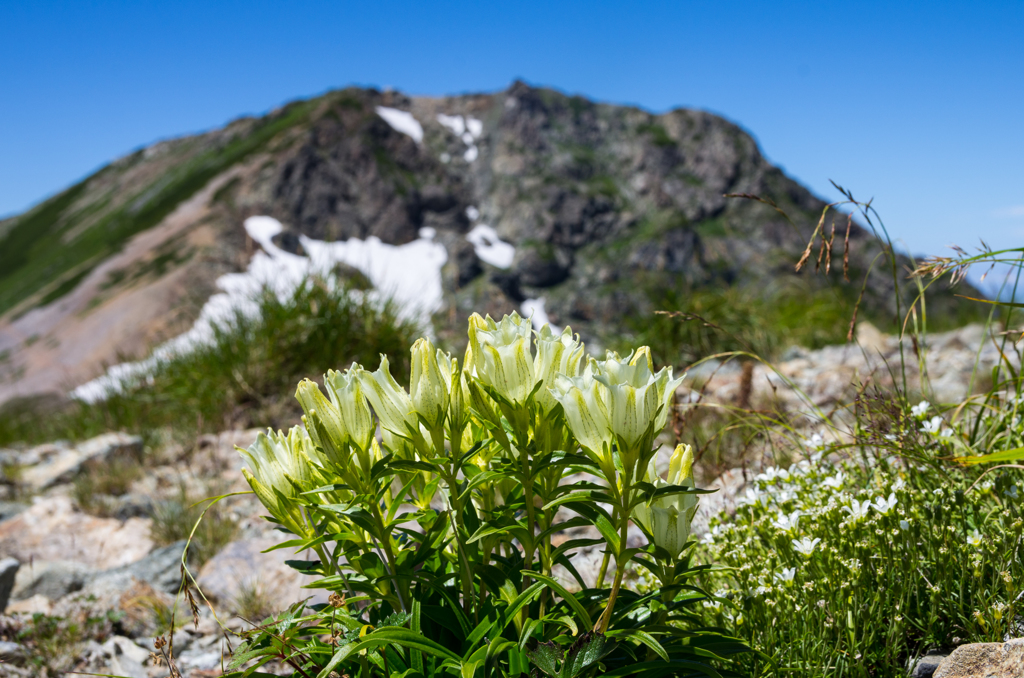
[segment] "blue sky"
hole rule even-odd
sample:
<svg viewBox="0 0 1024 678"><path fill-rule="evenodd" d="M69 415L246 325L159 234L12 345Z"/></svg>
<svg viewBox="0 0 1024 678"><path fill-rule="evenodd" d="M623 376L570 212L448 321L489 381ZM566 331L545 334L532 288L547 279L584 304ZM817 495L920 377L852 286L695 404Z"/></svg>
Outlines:
<svg viewBox="0 0 1024 678"><path fill-rule="evenodd" d="M394 87L416 95L500 90L517 78L610 102L635 104L657 112L680 106L707 109L739 123L756 136L766 156L827 200L838 198L830 179L850 188L857 197L873 198L892 235L914 253L944 253L952 242L971 248L981 236L994 246L1020 246L1024 233L1024 2L971 3L603 2L261 2L15 2L0 0L0 215L18 212L119 156L155 140L216 127L239 115L264 112L286 101L353 84Z"/></svg>

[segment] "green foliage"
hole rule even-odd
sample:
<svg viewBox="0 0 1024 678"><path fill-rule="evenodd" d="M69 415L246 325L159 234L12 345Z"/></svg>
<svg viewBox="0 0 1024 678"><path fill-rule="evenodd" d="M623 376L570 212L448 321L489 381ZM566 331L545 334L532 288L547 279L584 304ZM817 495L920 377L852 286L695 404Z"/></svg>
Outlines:
<svg viewBox="0 0 1024 678"><path fill-rule="evenodd" d="M708 559L732 568L705 580L722 601L705 604L709 622L733 628L755 646L772 655L772 662L752 660L749 667L753 675L904 676L908 662L933 647L950 648L962 642L1000 642L1007 633L1015 636L1024 566L1019 548L1024 527L1017 481L1009 469L981 478L981 471L952 467L946 461L959 445L971 445L971 420L957 424L923 411L905 412L897 399L877 398L865 404L853 445L826 444L820 436L809 442L810 456L785 470L773 467L760 474L734 517L715 518L704 546ZM1019 406L1014 400L1006 414L1014 417ZM993 418L981 428L993 428Z"/></svg>
<svg viewBox="0 0 1024 678"><path fill-rule="evenodd" d="M162 546L190 538L194 524L196 529L188 549L189 562L197 567L202 565L236 537L238 530L238 523L218 504L214 504L199 521L206 504L197 505L201 500L193 495L182 485L177 496L157 503L153 510L151 536L158 545Z"/></svg>
<svg viewBox="0 0 1024 678"><path fill-rule="evenodd" d="M324 375L325 395L315 383L302 381L296 395L305 412L304 427L261 436L244 454L249 467L242 472L276 524L291 535L278 548L317 554L315 560L289 561L294 569L317 578L309 587L331 591L328 605L297 605L242 634L228 676L255 675L265 663L282 660L304 675L417 676L519 676L530 673L569 678L600 676L729 676L730 656L747 650L741 642L697 622L706 595L693 581L705 569L692 563L689 527L696 501L689 448L679 448L673 457L667 482L653 473L654 440L666 422L668 403L678 383L669 370L653 373L648 350L642 348L625 360L611 353L605 362L591 361L568 329L559 337L545 328L534 337L528 321L513 315L497 323L474 316L470 320L470 347L462 364L422 339L413 345L410 390L399 387L390 376L386 358L373 374L358 366ZM596 585L584 579L572 563L580 548L602 545L608 557ZM639 567L659 583L645 595L629 588L625 574ZM636 514L650 543L639 547L627 541L627 525ZM566 537L579 528L589 528L589 538ZM384 433L379 443L370 405Z"/></svg>
<svg viewBox="0 0 1024 678"><path fill-rule="evenodd" d="M0 417L0 445L20 440L32 442L66 438L84 438L110 430L123 430L147 434L168 427L180 434L213 432L236 426L253 426L256 422L283 425L296 420L298 410L285 395L295 380L324 364L372 361L383 351L398 355L406 354L414 336L414 324L399 318L395 305L313 278L284 300L267 291L258 298L260 314L252 316L238 315L233 322L217 328L212 344L158 362L146 380L125 384L125 389L96 404L73 403L62 405L40 400L6 403ZM394 365L401 378L408 374L408 362L400 361Z"/></svg>
<svg viewBox="0 0 1024 678"><path fill-rule="evenodd" d="M662 126L656 123L647 123L638 127L637 131L641 134L646 134L650 135L652 142L657 146L661 148L670 148L676 146L676 142Z"/></svg>
<svg viewBox="0 0 1024 678"><path fill-rule="evenodd" d="M127 493L134 482L142 476L143 468L139 460L120 456L102 464L92 464L74 480L72 497L82 510L101 516L110 515L115 505L114 499Z"/></svg>
<svg viewBox="0 0 1024 678"><path fill-rule="evenodd" d="M844 299L831 290L814 290L798 281L785 285L777 285L761 290L737 286L651 289L647 295L654 310L669 313L630 319L629 324L636 342L648 345L665 363L678 366L687 365L710 355L731 351L745 351L771 360L790 346L797 345L813 348L845 342L855 300Z"/></svg>

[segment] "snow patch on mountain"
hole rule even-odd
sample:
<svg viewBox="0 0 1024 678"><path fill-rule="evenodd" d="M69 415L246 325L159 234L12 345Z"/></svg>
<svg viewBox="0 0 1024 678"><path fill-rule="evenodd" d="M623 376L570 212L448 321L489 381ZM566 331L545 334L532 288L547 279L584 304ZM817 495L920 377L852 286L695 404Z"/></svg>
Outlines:
<svg viewBox="0 0 1024 678"><path fill-rule="evenodd" d="M338 263L343 263L362 271L374 286L373 294L396 301L403 317L418 321L428 333L431 315L441 308L443 300L441 269L448 259L446 249L434 240L434 229L421 228L420 239L401 245L389 245L372 236L364 240L354 238L341 242L323 242L299 235L306 256L290 253L278 247L272 238L283 230L281 223L272 217L254 216L244 222L246 234L262 248L252 258L245 272L227 274L218 278L217 285L223 292L210 296L191 330L157 347L148 359L114 365L102 376L78 387L71 392L71 397L87 402L97 402L133 383L146 379L160 363L214 342L216 327L230 325L237 317L254 318L259 315L259 296L267 289L284 302L312 275L319 275L332 284L338 284L331 273Z"/></svg>
<svg viewBox="0 0 1024 678"><path fill-rule="evenodd" d="M411 113L397 109L381 106L376 106L376 112L383 119L395 130L409 136L417 143L421 143L423 138L423 129L421 124Z"/></svg>

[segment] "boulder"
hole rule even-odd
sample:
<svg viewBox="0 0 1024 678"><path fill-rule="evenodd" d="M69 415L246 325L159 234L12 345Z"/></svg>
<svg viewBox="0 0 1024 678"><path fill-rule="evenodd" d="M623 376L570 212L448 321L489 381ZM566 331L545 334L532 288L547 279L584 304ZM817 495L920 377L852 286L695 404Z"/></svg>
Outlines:
<svg viewBox="0 0 1024 678"><path fill-rule="evenodd" d="M184 539L157 549L134 563L94 573L87 578L87 586L100 585L120 587L123 591L133 579L145 582L158 591L174 594L178 591L181 577L180 569L181 557L186 543Z"/></svg>
<svg viewBox="0 0 1024 678"><path fill-rule="evenodd" d="M6 607L12 591L14 587L17 573L20 567L20 563L17 559L11 558L4 558L0 560L0 614L4 611Z"/></svg>
<svg viewBox="0 0 1024 678"><path fill-rule="evenodd" d="M960 646L941 662L933 674L933 678L1018 678L1024 675L1024 638L1017 638L1004 643L974 643Z"/></svg>
<svg viewBox="0 0 1024 678"><path fill-rule="evenodd" d="M302 575L285 564L286 560L308 560L317 558L312 552L297 555L286 549L262 552L278 543L273 539L260 538L239 540L229 544L219 553L204 564L197 579L199 586L206 595L237 611L240 599L249 591L258 590L265 601L275 612L283 610L290 605L301 600L312 597L311 603L325 603L328 593L321 589L302 589L302 585L315 581L314 577Z"/></svg>
<svg viewBox="0 0 1024 678"><path fill-rule="evenodd" d="M32 490L38 492L58 483L69 482L78 474L86 463L101 463L119 454L140 454L142 449L142 441L140 437L115 432L100 435L74 446L62 442L44 445L29 449L20 456L19 462L22 468L18 481Z"/></svg>
<svg viewBox="0 0 1024 678"><path fill-rule="evenodd" d="M18 559L22 562L63 560L76 561L89 568L99 570L128 564L139 560L153 549L153 542L150 536L150 519L133 518L123 521L93 516L77 511L68 497L58 496L37 498L31 508L0 524L0 552Z"/></svg>
<svg viewBox="0 0 1024 678"><path fill-rule="evenodd" d="M910 678L933 678L935 672L940 664L949 654L946 653L929 653L919 659L910 675Z"/></svg>
<svg viewBox="0 0 1024 678"><path fill-rule="evenodd" d="M11 595L13 600L19 601L38 596L42 596L49 600L56 600L64 596L81 590L92 573L92 569L76 561L56 560L48 561L34 560L27 563L18 570Z"/></svg>

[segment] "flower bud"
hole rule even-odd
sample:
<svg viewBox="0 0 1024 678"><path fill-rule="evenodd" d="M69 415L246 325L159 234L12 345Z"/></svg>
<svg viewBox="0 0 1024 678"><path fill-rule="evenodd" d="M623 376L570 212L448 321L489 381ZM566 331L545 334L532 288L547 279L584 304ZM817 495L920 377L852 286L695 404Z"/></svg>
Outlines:
<svg viewBox="0 0 1024 678"><path fill-rule="evenodd" d="M429 429L435 429L443 425L449 404L451 377L451 357L436 348L426 338L419 338L411 348L412 358L410 388L410 395L413 406Z"/></svg>
<svg viewBox="0 0 1024 678"><path fill-rule="evenodd" d="M689 538L691 523L697 508L698 499L694 494L683 493L674 495L661 495L649 503L641 503L633 509L632 516L637 523L641 525L651 538L654 544L664 549L674 558L678 558ZM656 487L662 487L672 485L695 487L692 474L693 455L692 448L688 445L678 445L672 456L667 480L663 480L656 475L653 459L648 469L645 479Z"/></svg>
<svg viewBox="0 0 1024 678"><path fill-rule="evenodd" d="M498 395L511 403L520 404L525 402L535 387L534 365L530 351L531 323L514 312L503 317L500 323L495 323L489 316L485 319L474 313L469 320L469 337L471 353L474 361L477 375L481 382L495 391Z"/></svg>

